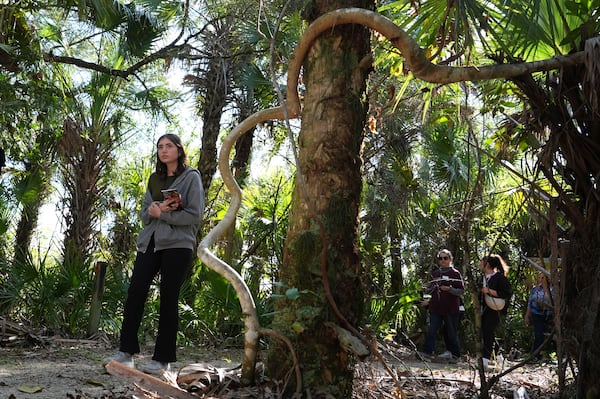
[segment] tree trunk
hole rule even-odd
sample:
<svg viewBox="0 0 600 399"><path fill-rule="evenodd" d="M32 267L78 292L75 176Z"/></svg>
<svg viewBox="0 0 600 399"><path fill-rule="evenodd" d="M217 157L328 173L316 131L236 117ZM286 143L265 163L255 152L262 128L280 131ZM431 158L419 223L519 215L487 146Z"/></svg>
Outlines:
<svg viewBox="0 0 600 399"><path fill-rule="evenodd" d="M600 389L598 385L598 370L600 370L600 345L597 340L600 329L600 319L599 315L600 301L600 274L598 260L600 256L600 250L598 246L600 235L596 225L589 236L583 237L572 236L566 256L563 261L561 278L564 279L562 304L561 309L562 318L561 322L563 343L565 355L573 357L577 364L578 372L576 383L577 398L595 398L600 396ZM561 365L564 373L564 365Z"/></svg>
<svg viewBox="0 0 600 399"><path fill-rule="evenodd" d="M402 259L401 246L402 238L399 233L400 226L399 228L396 218L389 220L388 229L390 240L390 257L391 261L390 294L395 295L399 294L404 287L404 281L402 271Z"/></svg>
<svg viewBox="0 0 600 399"><path fill-rule="evenodd" d="M369 31L362 26L345 25L331 30L319 37L311 49L304 65L304 81L306 88L301 130L299 138L299 167L285 248L284 262L280 272L281 280L288 289L298 289L299 296L289 295L277 302L273 328L289 337L294 342L303 377L303 386L315 393L327 393L338 398L351 397L353 376L354 357L343 349L333 329L326 326L327 321L345 328L349 326L337 314L327 297L328 289L341 315L350 325L357 326L361 320L364 301L361 265L359 261L357 246L358 210L361 191L361 163L360 152L366 115L365 80L371 64L363 60L369 56ZM292 364L292 356L281 343L272 341L267 363L270 376L276 380L284 380ZM310 20L334 8L357 6L368 8L373 3L365 1L314 1L308 12ZM292 294L294 290L281 289L281 293ZM326 280L321 272L326 268Z"/></svg>
<svg viewBox="0 0 600 399"><path fill-rule="evenodd" d="M30 187L30 190L36 190L36 195L32 197L20 199L23 209L19 219L15 233L14 260L15 264L20 265L27 261L31 242L34 231L38 225L39 213L41 206L48 197L49 187L44 170L48 169L48 165L42 165L25 163L25 170L27 175L22 183L27 186L34 185L36 187Z"/></svg>
<svg viewBox="0 0 600 399"><path fill-rule="evenodd" d="M541 151L539 167L558 194L553 199L562 216L570 222L572 227L562 239L566 239L565 256L561 264L560 275L557 279L560 313L559 337L563 337L557 346L564 349L564 357L576 360L578 372L576 383L577 398L599 397L598 372L600 368L600 346L597 339L600 333L600 266L598 262L600 254L600 229L599 222L600 204L597 185L597 172L600 168L600 111L597 105L590 102L591 93L586 92L586 85L582 78L586 76L585 65L565 67L560 73L551 74L545 79L538 81L528 74L513 79L526 96L531 112L527 114L526 128L547 138ZM560 378L564 382L566 366L559 364ZM559 360L563 359L563 354L559 353ZM535 115L535 119L529 118L530 114Z"/></svg>
<svg viewBox="0 0 600 399"><path fill-rule="evenodd" d="M62 162L61 169L62 178L66 193L66 212L63 216L66 224L63 243L63 263L65 268L75 275L82 273L89 261L92 254L93 242L95 235L95 224L97 216L95 208L95 204L104 192L104 186L99 183L101 171L104 164L104 157L110 146L102 144L100 134L85 134L84 122L78 122L68 119L64 125L64 134L59 145Z"/></svg>
<svg viewBox="0 0 600 399"><path fill-rule="evenodd" d="M210 186L217 169L217 142L221 127L221 119L223 110L227 103L227 96L230 78L228 72L230 67L226 58L221 56L216 48L208 48L212 53L202 77L203 86L200 91L204 97L202 117L203 124L202 145L198 167L201 174L205 195L208 198Z"/></svg>

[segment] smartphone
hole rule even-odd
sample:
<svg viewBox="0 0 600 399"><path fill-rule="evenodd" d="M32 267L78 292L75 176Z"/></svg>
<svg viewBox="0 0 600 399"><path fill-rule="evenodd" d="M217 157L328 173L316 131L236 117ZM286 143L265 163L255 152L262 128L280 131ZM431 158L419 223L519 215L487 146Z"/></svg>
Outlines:
<svg viewBox="0 0 600 399"><path fill-rule="evenodd" d="M179 196L178 190L173 188L171 189L167 189L161 190L161 191L165 200L170 198Z"/></svg>

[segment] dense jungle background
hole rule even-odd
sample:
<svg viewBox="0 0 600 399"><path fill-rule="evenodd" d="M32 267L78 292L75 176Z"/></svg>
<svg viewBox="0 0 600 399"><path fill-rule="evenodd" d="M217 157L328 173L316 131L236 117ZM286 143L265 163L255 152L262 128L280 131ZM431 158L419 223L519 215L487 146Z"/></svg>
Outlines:
<svg viewBox="0 0 600 399"><path fill-rule="evenodd" d="M573 1L329 1L173 1L63 0L53 1L4 1L0 7L0 312L6 322L24 324L38 335L78 339L117 339L140 222L138 212L154 162L156 138L167 132L183 137L190 163L201 171L207 202L200 239L223 218L231 200L218 169L217 152L224 137L245 118L290 99L285 78L304 30L318 17L339 8L358 7L377 12L411 37L425 58L435 64L456 67L509 67L531 61L554 60L552 66L535 66L521 74L494 73L492 79L423 80L397 45L359 23L327 31L307 57L298 87L304 110L300 119L273 120L253 127L237 140L229 166L244 195L235 223L212 250L243 277L254 300L260 324L292 339L305 370L321 370L311 345L324 336L336 352L345 353L337 337L319 330L333 320L367 340L396 342L412 349L427 325L426 313L416 304L440 248L450 248L468 287L461 333L463 349L476 360L479 349L477 288L480 280L478 260L489 253L499 253L508 261L514 293L498 339L511 360L526 359L534 336L523 320L527 299L539 267L547 271L556 290L554 339L544 350L544 361L553 363L557 397L598 398L597 372L600 368L599 322L600 298L599 244L600 94L600 0ZM244 315L232 284L199 260L181 292L179 344L194 348L244 347ZM348 397L353 390L355 355L326 354L341 360L327 373L306 373L304 382L336 397ZM291 360L270 337L260 339L268 374ZM149 300L142 333L151 344L156 327L159 299L155 290ZM485 379L476 395L489 398ZM346 320L329 307L336 302Z"/></svg>

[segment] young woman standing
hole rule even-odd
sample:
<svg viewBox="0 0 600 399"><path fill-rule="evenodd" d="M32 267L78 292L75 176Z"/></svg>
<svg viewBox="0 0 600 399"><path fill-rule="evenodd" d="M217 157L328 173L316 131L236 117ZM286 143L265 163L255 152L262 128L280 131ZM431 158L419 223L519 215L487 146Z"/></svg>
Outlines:
<svg viewBox="0 0 600 399"><path fill-rule="evenodd" d="M179 320L178 315L178 301L180 289L193 261L196 248L196 237L202 217L204 205L204 194L200 174L197 170L187 166L185 153L180 138L173 134L165 134L157 141L156 169L149 179L141 211L141 217L144 226L139 234L137 242L137 253L124 310L119 349L116 355L104 362L114 360L134 368L133 355L140 352L138 333L150 287L155 277L160 274L160 303L158 328L152 360L139 369L145 372L158 375L162 370L168 371L171 363L176 361L176 340ZM162 190L175 189L177 193L166 198Z"/></svg>
<svg viewBox="0 0 600 399"><path fill-rule="evenodd" d="M495 351L495 331L500 323L500 315L506 313L507 305L501 309L497 310L490 307L485 300L485 295L489 295L493 298L498 298L502 299L507 303L512 294L512 289L508 280L505 275L509 270L507 265L504 260L500 255L493 254L483 258L480 262L479 266L484 275L484 283L481 289L480 302L482 304L481 323L483 342L482 356L484 369L487 369L488 364L493 352Z"/></svg>

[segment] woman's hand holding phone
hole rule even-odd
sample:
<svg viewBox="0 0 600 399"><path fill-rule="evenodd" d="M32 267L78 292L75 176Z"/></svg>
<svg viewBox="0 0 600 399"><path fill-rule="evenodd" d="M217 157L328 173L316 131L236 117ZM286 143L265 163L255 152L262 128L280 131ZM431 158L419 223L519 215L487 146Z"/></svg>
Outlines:
<svg viewBox="0 0 600 399"><path fill-rule="evenodd" d="M162 194L163 192L164 201L162 202L163 206L160 210L169 211L173 211L182 209L182 203L180 195L176 189L165 189L167 190L161 190Z"/></svg>

